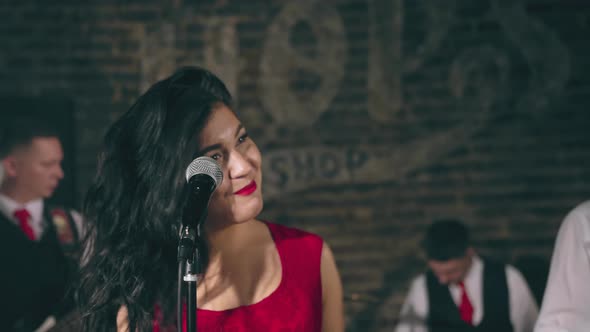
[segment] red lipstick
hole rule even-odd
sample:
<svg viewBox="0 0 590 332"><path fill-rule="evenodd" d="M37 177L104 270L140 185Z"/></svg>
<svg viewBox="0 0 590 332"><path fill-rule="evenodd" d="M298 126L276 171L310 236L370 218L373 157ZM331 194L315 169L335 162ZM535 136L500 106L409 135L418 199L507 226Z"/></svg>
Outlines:
<svg viewBox="0 0 590 332"><path fill-rule="evenodd" d="M256 182L253 179L250 183L241 189L235 192L234 194L237 195L247 196L253 193L257 188Z"/></svg>

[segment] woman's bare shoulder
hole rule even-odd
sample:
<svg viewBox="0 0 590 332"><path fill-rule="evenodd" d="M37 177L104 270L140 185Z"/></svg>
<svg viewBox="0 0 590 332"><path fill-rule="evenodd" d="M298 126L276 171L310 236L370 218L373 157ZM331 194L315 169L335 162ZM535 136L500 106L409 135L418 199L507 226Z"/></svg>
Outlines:
<svg viewBox="0 0 590 332"><path fill-rule="evenodd" d="M117 331L118 332L128 332L129 330L128 311L126 307L127 306L121 306L118 311L116 319Z"/></svg>

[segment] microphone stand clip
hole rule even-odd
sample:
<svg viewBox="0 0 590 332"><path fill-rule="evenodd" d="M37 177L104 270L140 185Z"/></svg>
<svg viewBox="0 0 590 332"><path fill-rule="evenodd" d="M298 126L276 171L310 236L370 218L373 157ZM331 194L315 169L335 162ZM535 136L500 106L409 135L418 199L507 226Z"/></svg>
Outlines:
<svg viewBox="0 0 590 332"><path fill-rule="evenodd" d="M198 268L199 256L198 247L195 242L196 238L195 230L189 226L183 226L180 235L177 258L178 262L178 276L177 321L177 331L182 331L183 321L182 309L183 305L182 299L185 294L187 298L187 307L186 324L188 332L196 332L196 305L198 273ZM185 282L187 288L183 287Z"/></svg>

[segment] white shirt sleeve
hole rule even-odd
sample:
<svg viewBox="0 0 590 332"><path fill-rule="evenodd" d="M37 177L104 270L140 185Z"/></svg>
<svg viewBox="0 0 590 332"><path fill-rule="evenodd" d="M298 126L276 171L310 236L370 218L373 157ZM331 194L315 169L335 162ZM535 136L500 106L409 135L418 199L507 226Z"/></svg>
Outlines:
<svg viewBox="0 0 590 332"><path fill-rule="evenodd" d="M563 331L574 332L590 331L590 200L580 205L570 212L563 222L558 233L552 258L548 281L538 322L535 327L535 332L559 332Z"/></svg>
<svg viewBox="0 0 590 332"><path fill-rule="evenodd" d="M79 237L80 241L84 238L85 232L84 221L82 216L78 211L74 210L70 210L70 215L71 215L77 230Z"/></svg>
<svg viewBox="0 0 590 332"><path fill-rule="evenodd" d="M510 317L513 327L513 332L532 332L538 316L538 306L526 281L520 272L515 268L509 265L506 265L506 271L507 283L509 291Z"/></svg>
<svg viewBox="0 0 590 332"><path fill-rule="evenodd" d="M426 278L424 273L413 280L410 289L400 312L397 325L394 332L427 332L428 300L426 286Z"/></svg>

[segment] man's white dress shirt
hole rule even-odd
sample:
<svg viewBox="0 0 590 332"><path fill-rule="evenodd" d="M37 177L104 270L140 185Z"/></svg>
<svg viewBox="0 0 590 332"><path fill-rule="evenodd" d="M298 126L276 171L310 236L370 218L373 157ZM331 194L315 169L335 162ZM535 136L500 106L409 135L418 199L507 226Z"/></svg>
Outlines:
<svg viewBox="0 0 590 332"><path fill-rule="evenodd" d="M534 332L590 332L590 200L579 205L570 212L563 221L557 236L551 263L550 271L539 318Z"/></svg>
<svg viewBox="0 0 590 332"><path fill-rule="evenodd" d="M538 307L526 282L520 272L510 265L506 265L506 272L510 311L510 319L514 332L532 332L538 314ZM410 289L400 313L399 323L394 331L398 332L421 332L428 331L427 325L429 302L427 292L426 275L422 274L413 280ZM473 315L473 323L476 327L482 320L484 311L483 304L483 262L478 256L474 256L472 264L464 280L465 288L474 310ZM459 306L461 298L461 288L456 284L450 284L449 289L453 301Z"/></svg>
<svg viewBox="0 0 590 332"><path fill-rule="evenodd" d="M30 225L35 235L35 239L39 240L43 233L45 225L43 217L44 202L41 198L27 203L23 205L15 201L9 197L1 193L0 194L0 213L4 214L9 219L16 225L19 226L19 221L15 218L14 213L17 210L25 208L31 214ZM80 237L81 239L83 235L83 218L79 213L73 210L67 210L71 215Z"/></svg>

